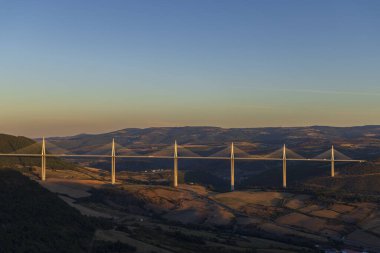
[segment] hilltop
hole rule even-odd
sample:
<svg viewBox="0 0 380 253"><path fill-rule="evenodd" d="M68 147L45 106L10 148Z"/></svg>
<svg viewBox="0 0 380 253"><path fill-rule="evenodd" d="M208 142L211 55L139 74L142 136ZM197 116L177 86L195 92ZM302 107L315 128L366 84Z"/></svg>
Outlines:
<svg viewBox="0 0 380 253"><path fill-rule="evenodd" d="M0 153L7 154L17 153L32 154L41 154L41 145L36 141L26 137L20 136L15 136L4 134L0 134ZM0 167L11 168L19 167L24 169L26 168L41 167L41 158L37 157L0 157ZM76 166L71 163L62 160L57 158L48 158L48 166L52 168L59 169L74 169Z"/></svg>
<svg viewBox="0 0 380 253"><path fill-rule="evenodd" d="M311 126L309 127L278 127L256 128L230 128L208 127L158 127L141 129L135 128L129 128L112 132L99 134L83 134L75 136L61 137L54 137L48 138L48 140L75 153L84 153L89 151L94 147L106 144L111 142L113 137L121 146L133 149L137 151L147 146L173 145L175 139L181 145L228 145L233 142L249 151L260 153L264 153L271 150L275 150L286 144L292 149L303 155L316 155L328 149L333 145L353 158L361 158L369 160L380 159L380 126L337 127L317 126Z"/></svg>

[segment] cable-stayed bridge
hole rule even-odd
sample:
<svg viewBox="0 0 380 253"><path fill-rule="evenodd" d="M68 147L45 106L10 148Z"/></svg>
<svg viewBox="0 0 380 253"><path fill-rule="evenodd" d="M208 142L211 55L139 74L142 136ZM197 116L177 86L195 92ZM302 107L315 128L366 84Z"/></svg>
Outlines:
<svg viewBox="0 0 380 253"><path fill-rule="evenodd" d="M178 187L178 159L230 160L231 173L230 177L231 181L231 190L234 190L235 182L235 160L282 161L282 169L283 187L286 188L287 184L287 161L322 162L326 162L331 163L331 177L335 177L335 162L367 162L363 160L352 159L337 150L333 146L328 150L312 158L307 158L284 146L268 154L260 155L253 155L241 149L232 143L228 146L208 156L202 156L184 146L178 145L176 141L172 145L143 154L138 153L133 150L116 143L114 138L111 143L98 146L86 153L80 154L75 154L69 150L47 141L43 138L41 143L35 143L29 146L17 150L11 153L0 153L0 157L37 157L41 158L41 181L46 180L46 160L51 157L62 158L103 158L111 160L111 183L116 184L116 159L121 158L165 159L173 159L174 164L173 169L173 186Z"/></svg>

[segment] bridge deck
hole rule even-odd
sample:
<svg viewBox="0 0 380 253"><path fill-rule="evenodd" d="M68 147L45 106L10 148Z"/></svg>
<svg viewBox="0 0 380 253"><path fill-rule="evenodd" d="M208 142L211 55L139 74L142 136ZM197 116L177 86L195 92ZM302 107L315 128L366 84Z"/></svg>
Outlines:
<svg viewBox="0 0 380 253"><path fill-rule="evenodd" d="M108 155L95 155L87 154L83 155L75 154L46 154L45 157L51 157L74 158L113 158L111 157L120 158L129 158L152 159L174 159L174 156L154 156L146 155L148 156L138 155L114 155L116 156ZM211 160L231 160L231 157L200 157L182 156L178 156L177 159L188 159ZM273 161L281 161L284 159L280 158L256 157L235 157L234 160L250 160ZM320 162L331 162L331 159L316 159L310 158L312 159L302 158L287 158L286 161L297 161ZM14 154L0 154L0 157L42 157L42 154ZM337 159L333 162L366 162L366 160Z"/></svg>

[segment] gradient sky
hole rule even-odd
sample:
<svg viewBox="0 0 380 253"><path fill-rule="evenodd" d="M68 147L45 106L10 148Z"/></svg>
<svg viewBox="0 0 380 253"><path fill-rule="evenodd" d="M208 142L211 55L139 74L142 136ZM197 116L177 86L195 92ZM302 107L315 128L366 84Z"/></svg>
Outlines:
<svg viewBox="0 0 380 253"><path fill-rule="evenodd" d="M0 1L0 132L34 137L103 132L131 127L206 125L229 127L328 125L347 126L353 125L380 124L380 1L361 1L253 0L198 0L178 1L154 0L54 1L48 0Z"/></svg>

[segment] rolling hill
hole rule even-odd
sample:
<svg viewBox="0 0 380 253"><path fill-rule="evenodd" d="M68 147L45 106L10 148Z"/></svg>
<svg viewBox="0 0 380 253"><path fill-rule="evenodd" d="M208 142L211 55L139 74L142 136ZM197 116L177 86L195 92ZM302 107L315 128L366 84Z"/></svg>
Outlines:
<svg viewBox="0 0 380 253"><path fill-rule="evenodd" d="M47 142L58 148L47 152L60 152L59 148L67 153L84 154L110 154L112 137L116 139L117 147L117 152L128 150L136 154L146 155L161 152L167 152L171 156L173 149L172 145L175 139L180 144L179 151L180 155L184 147L194 153L203 156L208 156L225 149L233 140L236 147L249 154L268 154L282 147L285 142L288 148L305 157L311 158L329 149L332 144L344 154L354 159L362 159L372 161L380 161L380 126L340 127L310 126L312 127L274 128L247 128L229 129L214 127L162 127L141 129L133 128L100 134L83 134L75 136L47 138ZM218 190L229 190L229 161L222 161L180 160L179 166L180 170L185 172L185 181L209 185ZM281 162L252 162L236 161L236 187L281 186ZM302 183L312 179L328 177L330 163L314 163L288 162L288 180L289 186ZM172 169L172 159L143 159L117 159L117 170L142 171L161 168L166 169ZM336 165L337 175L349 174L354 175L377 173L380 169L378 163L370 162L371 163L357 164L345 163ZM15 137L2 135L1 149L8 152L32 143L32 140L22 137ZM110 166L108 159L88 159L82 165L109 170ZM39 158L34 162L39 167ZM2 160L4 164L7 158Z"/></svg>
<svg viewBox="0 0 380 253"><path fill-rule="evenodd" d="M266 128L233 128L229 129L214 127L161 127L140 129L134 128L129 128L108 133L90 135L86 134L66 137L54 137L47 139L56 145L76 153L84 153L91 152L94 148L105 145L110 144L113 137L119 145L141 153L147 152L147 148L166 146L173 144L175 139L181 145L193 146L194 151L207 154L207 151L214 151L198 147L195 145L222 146L228 145L232 142L235 142L237 146L248 152L259 153L267 153L275 150L286 144L291 149L305 156L315 156L329 149L333 143L336 148L353 158L371 160L376 159L380 159L380 126L342 127L310 126L312 127L288 127Z"/></svg>
<svg viewBox="0 0 380 253"><path fill-rule="evenodd" d="M7 154L17 153L36 154L41 154L41 145L34 140L21 136L15 136L3 134L0 134L0 153ZM14 168L17 167L24 167L41 166L41 158L37 157L0 157L0 167ZM52 158L48 158L48 166L57 169L72 169L77 167L71 163L63 161L62 159Z"/></svg>
<svg viewBox="0 0 380 253"><path fill-rule="evenodd" d="M228 147L232 141L237 148L249 154L265 155L281 148L284 143L292 150L305 157L312 158L324 152L334 145L337 150L354 159L359 159L375 161L380 159L380 126L341 127L312 126L308 127L248 128L239 128L229 129L214 127L161 127L141 129L133 128L106 133L93 135L83 134L75 136L50 138L47 140L55 145L74 153L83 154L99 153L110 154L112 137L118 145L117 150L128 148L133 153L145 155L166 152L171 157L174 139L180 144L179 153L180 157L183 148L201 156L207 156L223 151L227 146L227 151L222 156L228 157ZM210 185L219 190L227 190L229 186L229 162L222 161L180 160L180 169L186 172L185 181ZM237 187L268 186L281 186L281 162L249 162L239 161L235 164ZM288 181L291 186L316 177L328 177L330 163L322 163L288 162ZM137 171L160 168L172 169L172 160L134 159L118 159L118 170L126 170ZM379 165L375 163L355 164L345 163L336 165L337 174L349 174L370 173L380 171ZM109 169L109 162L91 161L91 166Z"/></svg>

